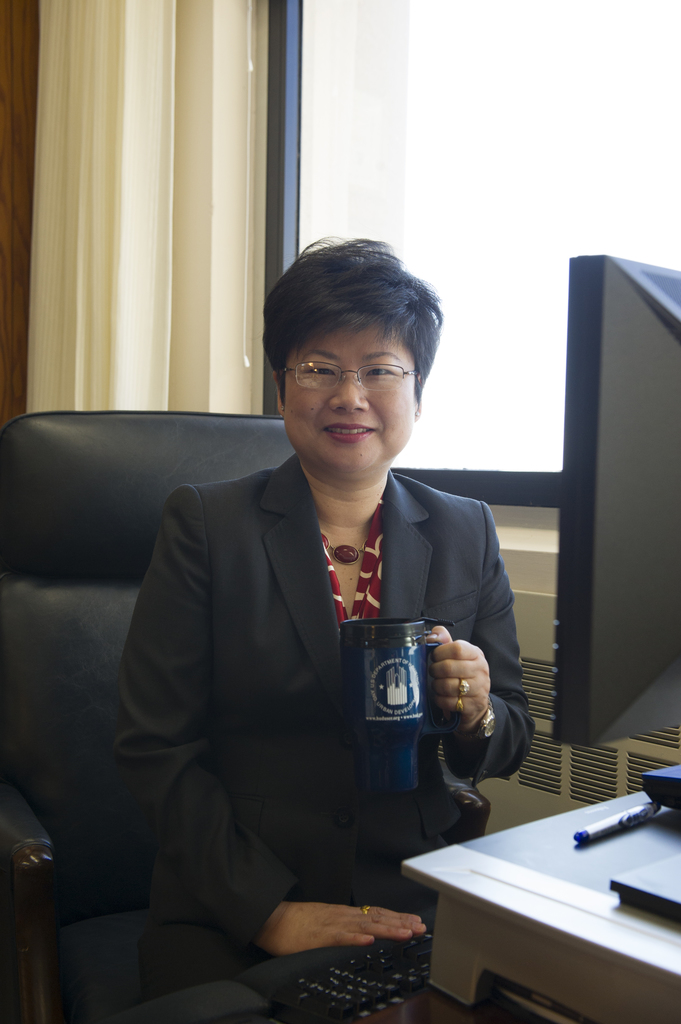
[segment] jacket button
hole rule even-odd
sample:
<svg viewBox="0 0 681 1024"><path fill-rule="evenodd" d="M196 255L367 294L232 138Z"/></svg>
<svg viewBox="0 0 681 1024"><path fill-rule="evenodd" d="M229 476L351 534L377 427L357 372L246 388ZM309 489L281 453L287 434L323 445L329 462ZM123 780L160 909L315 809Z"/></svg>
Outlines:
<svg viewBox="0 0 681 1024"><path fill-rule="evenodd" d="M334 823L341 828L350 828L354 823L354 815L348 808L339 808L334 815Z"/></svg>

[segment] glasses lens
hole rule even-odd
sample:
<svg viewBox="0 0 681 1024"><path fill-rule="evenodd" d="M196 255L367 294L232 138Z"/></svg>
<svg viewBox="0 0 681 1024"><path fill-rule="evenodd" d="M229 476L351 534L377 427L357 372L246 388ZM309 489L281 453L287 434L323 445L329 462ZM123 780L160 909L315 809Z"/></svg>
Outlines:
<svg viewBox="0 0 681 1024"><path fill-rule="evenodd" d="M404 372L402 368L398 366L386 364L378 364L361 367L359 371L359 379L364 388L371 390L393 390L400 387L404 378Z"/></svg>
<svg viewBox="0 0 681 1024"><path fill-rule="evenodd" d="M340 378L340 368L332 364L328 364L319 362L304 362L296 365L296 380L301 386L311 388L331 388L335 386Z"/></svg>

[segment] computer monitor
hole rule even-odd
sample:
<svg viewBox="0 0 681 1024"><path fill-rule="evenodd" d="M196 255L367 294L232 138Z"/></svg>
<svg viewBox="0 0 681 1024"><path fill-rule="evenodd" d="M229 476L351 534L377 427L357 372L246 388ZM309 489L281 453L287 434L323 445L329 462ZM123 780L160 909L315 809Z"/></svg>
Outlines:
<svg viewBox="0 0 681 1024"><path fill-rule="evenodd" d="M562 476L556 636L556 719L553 737L565 742L592 745L681 723L681 272L605 256L585 256L570 260L564 466Z"/></svg>

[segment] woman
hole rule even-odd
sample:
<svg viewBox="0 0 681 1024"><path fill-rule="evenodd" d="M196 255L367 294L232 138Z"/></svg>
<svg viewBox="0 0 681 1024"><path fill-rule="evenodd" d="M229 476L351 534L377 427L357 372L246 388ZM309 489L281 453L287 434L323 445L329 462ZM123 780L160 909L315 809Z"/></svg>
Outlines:
<svg viewBox="0 0 681 1024"><path fill-rule="evenodd" d="M276 285L266 302L264 344L277 381L280 409L295 455L279 468L234 481L178 489L168 500L152 562L140 592L121 666L117 756L125 781L146 812L160 844L152 885L150 922L139 946L144 997L232 975L263 958L317 947L371 943L376 938L404 939L423 933L435 894L399 875L400 860L437 848L459 815L441 779L436 736L421 740L418 789L410 793L358 793L354 783L351 739L342 720L338 622L349 616L435 617L458 623L451 631L436 627L432 698L445 712L461 708L460 726L445 741L446 756L454 774L476 778L515 771L527 750L533 730L522 688L510 593L489 509L479 502L446 495L389 472L421 412L421 391L437 349L442 317L435 295L380 243L359 240L307 248Z"/></svg>

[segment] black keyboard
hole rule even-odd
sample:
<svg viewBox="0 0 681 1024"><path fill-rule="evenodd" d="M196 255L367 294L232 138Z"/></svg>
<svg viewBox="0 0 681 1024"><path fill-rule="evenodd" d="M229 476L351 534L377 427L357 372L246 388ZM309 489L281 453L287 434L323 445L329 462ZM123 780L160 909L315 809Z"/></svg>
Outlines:
<svg viewBox="0 0 681 1024"><path fill-rule="evenodd" d="M275 991L272 997L272 1017L287 1024L320 1024L321 1019L329 1021L350 1022L404 1001L423 990L429 977L432 935L428 934L407 942L354 956L325 969L309 971Z"/></svg>

